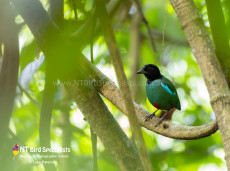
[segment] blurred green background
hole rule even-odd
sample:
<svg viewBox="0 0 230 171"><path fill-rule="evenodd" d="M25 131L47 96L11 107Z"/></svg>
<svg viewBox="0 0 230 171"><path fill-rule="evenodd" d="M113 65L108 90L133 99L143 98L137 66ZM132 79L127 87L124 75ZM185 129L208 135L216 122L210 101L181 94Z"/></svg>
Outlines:
<svg viewBox="0 0 230 171"><path fill-rule="evenodd" d="M146 80L143 76L135 76L136 71L145 65L150 63L158 65L162 73L171 80L177 88L182 107L182 111L177 111L173 114L172 122L183 125L191 125L193 126L205 124L216 118L209 103L209 96L200 71L173 9L169 2L165 0L144 0L141 2L143 12L152 30L152 34L156 44L157 52L153 51L145 24L138 17L138 13L134 5L130 1L122 2L112 15L112 24L122 58L125 71L129 81L133 96L136 102L151 113L155 108L148 102L145 91L145 84ZM17 87L15 103L13 112L10 123L10 128L12 132L12 148L15 144L39 147L39 127L40 109L45 82L45 61L42 53L37 46L29 29L24 23L22 18L18 15L15 20L20 27L19 37L20 51L20 63L19 82L21 89ZM219 132L217 132L209 137L198 140L176 140L159 135L143 128L142 130L148 153L151 159L154 170L159 171L222 171L226 170L224 158L224 153ZM92 170L93 160L89 124L85 121L83 116L75 103L64 90L62 86L58 84L58 91L55 95L55 107L53 111L51 127L51 146L60 147L64 144L70 144L71 152L69 155L68 162L70 170L87 171ZM85 23L93 12L94 8L94 0L64 0L64 25L63 29L66 36L70 36ZM93 50L95 65L112 80L117 84L115 74L103 36L99 32L99 36L95 37ZM98 164L99 170L108 171L115 171L119 169L98 138L97 151L98 149ZM125 132L130 137L131 133L127 117L107 100L103 98L109 109ZM45 169L42 164L31 164L32 158L23 158L16 156L15 170L24 170L41 171ZM206 8L204 0L194 0L201 14L211 38ZM227 26L230 26L229 17L229 0L223 0L222 3ZM90 46L86 45L81 51L90 59ZM41 0L44 7L49 11L49 0ZM57 162L57 170L61 170L62 160ZM70 133L66 139L63 133L67 128ZM162 52L162 33L164 29L164 43ZM33 100L33 101L25 94L25 90ZM77 9L74 14L74 8L73 1ZM111 0L112 3L117 1ZM75 15L77 12L77 19Z"/></svg>

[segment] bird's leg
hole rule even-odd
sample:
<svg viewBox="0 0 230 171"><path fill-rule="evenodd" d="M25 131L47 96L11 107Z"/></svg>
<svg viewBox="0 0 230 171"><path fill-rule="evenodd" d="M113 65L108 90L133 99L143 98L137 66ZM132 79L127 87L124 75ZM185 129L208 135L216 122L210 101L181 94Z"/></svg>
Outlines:
<svg viewBox="0 0 230 171"><path fill-rule="evenodd" d="M154 126L157 127L160 123L161 125L161 123L164 119L168 113L168 110L160 119L156 125Z"/></svg>
<svg viewBox="0 0 230 171"><path fill-rule="evenodd" d="M160 109L158 109L151 114L146 117L145 121L146 121L150 120L154 115L155 117L155 113Z"/></svg>

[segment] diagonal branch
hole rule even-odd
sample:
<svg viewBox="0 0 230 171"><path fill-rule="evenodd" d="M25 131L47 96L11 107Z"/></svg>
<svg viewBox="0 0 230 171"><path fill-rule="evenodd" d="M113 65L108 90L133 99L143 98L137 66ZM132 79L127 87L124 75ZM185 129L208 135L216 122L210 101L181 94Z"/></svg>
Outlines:
<svg viewBox="0 0 230 171"><path fill-rule="evenodd" d="M26 90L21 86L19 82L18 81L17 85L21 91L21 92L25 93L25 94L33 104L34 104L39 108L41 108L41 104L28 93L27 90Z"/></svg>
<svg viewBox="0 0 230 171"><path fill-rule="evenodd" d="M137 117L135 112L130 90L128 84L127 78L126 77L121 59L120 53L118 48L110 21L104 2L100 1L100 3L98 2L96 7L99 18L100 24L104 33L105 40L109 51L116 74L117 78L124 102L125 105L127 110L127 114L131 129L135 142L135 144L140 155L141 160L143 166L146 171L150 171L153 169L152 168L149 157L148 157L144 141L141 130L141 128L138 123Z"/></svg>

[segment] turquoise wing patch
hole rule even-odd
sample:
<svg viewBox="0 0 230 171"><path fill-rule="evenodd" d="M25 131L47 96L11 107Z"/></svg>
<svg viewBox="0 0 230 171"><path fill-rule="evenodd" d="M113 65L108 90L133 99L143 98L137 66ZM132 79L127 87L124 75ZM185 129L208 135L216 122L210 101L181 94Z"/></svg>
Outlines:
<svg viewBox="0 0 230 171"><path fill-rule="evenodd" d="M161 86L169 93L172 95L176 95L176 92L175 91L173 92L170 90L168 86L163 84L163 82L161 82Z"/></svg>

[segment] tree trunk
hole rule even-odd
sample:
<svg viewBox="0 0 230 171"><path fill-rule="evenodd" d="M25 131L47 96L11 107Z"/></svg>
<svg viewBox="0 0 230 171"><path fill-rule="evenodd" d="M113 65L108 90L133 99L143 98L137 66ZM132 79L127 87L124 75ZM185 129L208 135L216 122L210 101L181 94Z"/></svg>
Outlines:
<svg viewBox="0 0 230 171"><path fill-rule="evenodd" d="M225 153L225 157L228 169L229 171L230 169L230 117L229 113L230 109L230 94L227 82L223 71L217 58L215 53L214 48L208 36L208 34L204 26L203 22L197 9L193 1L191 0L170 0L171 3L176 12L181 25L185 32L194 55L195 56L203 76L210 95L211 103L217 119L219 129L222 139Z"/></svg>

